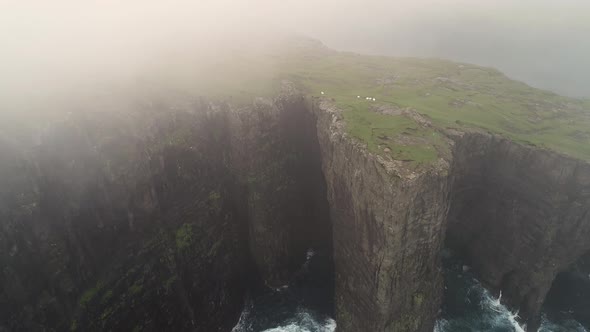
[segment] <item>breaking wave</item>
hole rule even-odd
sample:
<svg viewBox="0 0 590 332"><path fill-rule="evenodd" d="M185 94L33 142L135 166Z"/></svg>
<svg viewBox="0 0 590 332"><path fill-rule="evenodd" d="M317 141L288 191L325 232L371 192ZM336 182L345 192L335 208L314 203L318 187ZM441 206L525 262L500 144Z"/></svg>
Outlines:
<svg viewBox="0 0 590 332"><path fill-rule="evenodd" d="M246 304L240 316L238 323L233 328L231 332L244 332L251 331L250 321L250 317L253 306L253 302L249 297L246 302Z"/></svg>
<svg viewBox="0 0 590 332"><path fill-rule="evenodd" d="M232 330L232 332L334 332L336 329L336 323L333 319L328 317L320 318L312 312L304 308L298 309L293 316L280 323L276 323L276 326L264 329L256 326L255 318L251 316L252 306L247 306L244 310L237 325Z"/></svg>
<svg viewBox="0 0 590 332"><path fill-rule="evenodd" d="M266 288L248 299L239 320L231 332L335 332L337 324L330 316L332 294L324 291L329 288L330 273L325 271L326 260L322 253L309 249L299 271L288 285L274 289ZM502 303L502 294L494 295L483 286L470 271L470 268L453 259L445 259L445 289L441 317L436 323L434 332L525 332L526 326L519 323L518 312L511 310ZM590 332L580 324L566 315L557 316L544 314L539 332Z"/></svg>
<svg viewBox="0 0 590 332"><path fill-rule="evenodd" d="M292 319L284 325L277 327L264 330L263 332L334 332L336 329L336 323L332 318L327 318L322 320L318 320L312 316L313 315L309 312L303 310L298 312L293 319Z"/></svg>
<svg viewBox="0 0 590 332"><path fill-rule="evenodd" d="M512 311L502 303L502 294L495 296L489 291L469 272L470 268L456 261L445 262L445 292L441 318L436 323L434 332L526 332L526 326L519 323L518 311ZM588 332L581 324L572 319L561 319L557 321L551 321L545 313L542 318L542 323L538 332Z"/></svg>
<svg viewBox="0 0 590 332"><path fill-rule="evenodd" d="M294 275L293 280L287 285L275 288L267 287L248 299L237 324L231 332L335 332L337 323L328 315L332 306L330 288L331 277L330 272L326 271L327 257L309 248L306 253L305 259L300 268Z"/></svg>
<svg viewBox="0 0 590 332"><path fill-rule="evenodd" d="M517 320L519 313L510 311L506 306L501 303L501 294L496 298L476 280L471 280L465 300L468 310L463 311L464 315L459 315L446 318L442 318L437 321L434 331L437 332L479 331L510 332L525 332L526 326L520 325Z"/></svg>

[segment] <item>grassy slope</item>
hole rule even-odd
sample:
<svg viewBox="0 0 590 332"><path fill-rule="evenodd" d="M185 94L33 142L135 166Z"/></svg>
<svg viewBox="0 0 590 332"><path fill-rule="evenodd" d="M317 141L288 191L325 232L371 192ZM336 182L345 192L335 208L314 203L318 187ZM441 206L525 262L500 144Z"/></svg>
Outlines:
<svg viewBox="0 0 590 332"><path fill-rule="evenodd" d="M370 104L375 103L356 99L356 95L376 97L376 104L390 105L395 108L410 108L431 118L438 127L479 127L523 143L532 144L564 153L581 159L590 160L590 102L563 97L552 93L532 88L523 83L511 80L496 70L477 66L433 59L398 58L359 55L347 53L327 52L320 56L292 56L285 61L284 67L288 77L306 87L309 93L316 95L323 91L345 110L345 117L351 134L367 142L369 147L378 144L378 136L366 133L377 128L390 128L392 132L398 133L413 125L403 123L409 121L398 116L385 116L368 110ZM433 159L418 151L414 159Z"/></svg>
<svg viewBox="0 0 590 332"><path fill-rule="evenodd" d="M525 144L530 144L560 152L581 159L590 160L590 101L563 97L553 93L533 88L523 83L511 80L495 69L434 59L400 58L377 56L369 56L332 51L312 43L293 47L290 52L269 55L252 59L241 56L239 64L217 66L216 87L233 86L234 88L211 94L220 97L231 94L233 100L248 101L257 96L270 96L276 93L279 79L288 79L296 83L310 95L319 96L321 90L342 109L349 133L365 143L371 151L388 154L394 159L409 160L419 163L433 161L444 147L438 130L422 127L405 116L385 115L370 110L377 105L385 105L395 109L411 109L430 118L437 128L459 128L472 127L481 128ZM401 136L412 136L418 139L412 144L397 144L381 137L395 138ZM376 102L364 101L365 96L376 97Z"/></svg>

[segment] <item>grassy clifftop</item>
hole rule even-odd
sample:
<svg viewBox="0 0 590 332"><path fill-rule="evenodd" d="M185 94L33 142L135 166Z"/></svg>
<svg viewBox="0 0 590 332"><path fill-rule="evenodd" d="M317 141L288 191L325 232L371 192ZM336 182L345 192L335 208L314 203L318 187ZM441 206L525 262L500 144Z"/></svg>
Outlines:
<svg viewBox="0 0 590 332"><path fill-rule="evenodd" d="M141 109L146 100L164 100L164 105L182 104L179 100L197 97L226 101L235 104L250 104L256 97L277 95L281 80L289 79L310 95L329 98L342 109L350 134L366 144L372 150L399 160L407 160L420 163L433 160L446 150L440 136L441 129L475 127L499 134L518 142L542 147L590 162L590 100L577 100L534 88L511 79L494 69L436 59L399 58L379 56L368 56L334 51L313 40L289 40L274 47L246 51L242 50L216 55L212 63L196 59L190 65L180 64L166 67L162 72L148 73L140 84L134 82L115 94L105 93L91 102L79 101L74 111L86 108L90 105L101 105L98 99L107 101L106 106L93 106L102 110L112 109L113 100L135 100L135 106L126 106L121 109ZM12 137L19 127L17 119L22 120L27 113L7 107L5 114L10 116L0 122L0 136L3 132ZM407 113L419 114L428 120L429 126L419 123ZM65 114L64 107L58 106L59 114ZM42 103L41 109L48 109L47 104ZM42 116L28 116L40 120ZM376 98L368 102L365 97ZM74 99L68 96L68 104Z"/></svg>
<svg viewBox="0 0 590 332"><path fill-rule="evenodd" d="M511 80L495 69L434 59L397 58L376 56L364 56L350 53L322 52L315 55L303 54L287 57L283 64L284 75L303 86L310 94L319 96L321 91L343 109L350 133L367 143L369 147L379 145L379 133L390 128L393 133L403 132L431 138L423 142L437 144L436 131L415 130L416 124L405 124L408 120L395 115L389 116L375 113L375 109L384 108L412 110L429 118L434 127L443 128L477 127L505 136L519 142L546 148L585 160L590 160L590 101L563 97L553 93L533 88L523 83ZM432 154L414 153L413 158L419 160L431 159ZM366 96L377 100L365 101Z"/></svg>
<svg viewBox="0 0 590 332"><path fill-rule="evenodd" d="M362 141L373 151L388 154L395 159L429 162L446 149L440 137L440 130L447 128L478 128L502 135L515 141L553 150L579 159L590 160L590 100L580 100L561 96L551 92L540 90L510 79L495 69L437 59L403 58L364 55L333 51L314 41L304 41L279 52L269 52L257 57L235 56L226 59L228 65L216 66L215 85L205 84L200 89L221 98L231 97L233 101L247 101L256 96L271 96L277 92L278 82L283 79L291 80L309 95L328 98L341 108L350 134ZM432 126L423 126L407 116L408 112L422 114ZM368 102L365 97L376 98ZM389 108L389 112L378 111Z"/></svg>

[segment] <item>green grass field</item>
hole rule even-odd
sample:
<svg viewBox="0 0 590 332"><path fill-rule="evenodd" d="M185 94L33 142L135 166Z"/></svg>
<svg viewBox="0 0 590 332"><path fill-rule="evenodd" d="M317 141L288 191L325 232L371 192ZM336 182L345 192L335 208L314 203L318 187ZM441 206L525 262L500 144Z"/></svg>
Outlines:
<svg viewBox="0 0 590 332"><path fill-rule="evenodd" d="M497 70L466 64L461 64L435 59L396 58L373 56L364 56L348 53L328 52L317 56L294 56L284 61L285 75L305 88L308 93L319 96L320 91L324 91L326 97L333 98L344 111L348 129L352 135L364 141L372 149L378 144L376 135L368 135L372 131L390 130L396 133L412 127L411 120L397 116L386 116L367 110L370 104L389 105L394 108L409 108L429 117L438 128L478 127L505 136L519 142L550 149L581 159L590 160L590 101L568 98L530 87L523 83L511 80ZM414 160L431 160L433 149L417 146ZM376 103L363 100L364 96L376 97ZM423 130L417 130L415 135L430 136ZM434 144L440 140L433 138L430 142ZM359 102L356 98L359 94L362 98Z"/></svg>

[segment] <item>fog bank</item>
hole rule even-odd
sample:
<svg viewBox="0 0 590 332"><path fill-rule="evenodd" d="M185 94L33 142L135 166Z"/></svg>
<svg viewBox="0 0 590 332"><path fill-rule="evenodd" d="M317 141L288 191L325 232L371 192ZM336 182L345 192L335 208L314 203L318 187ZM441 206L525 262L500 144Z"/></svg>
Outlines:
<svg viewBox="0 0 590 332"><path fill-rule="evenodd" d="M64 0L45 2L28 0L3 2L0 6L0 40L2 47L0 62L0 98L5 110L15 109L62 95L71 95L84 88L93 89L97 83L107 86L140 79L155 67L161 69L181 61L197 66L207 62L229 46L239 50L256 43L263 44L266 37L293 33L318 38L332 48L366 53L445 58L496 67L513 77L538 87L573 96L590 96L586 82L590 72L590 44L585 41L590 32L590 4L583 1L495 1L437 0L405 1L299 0L273 1L269 0L173 1L115 1L87 2Z"/></svg>

